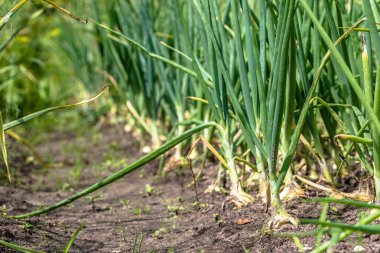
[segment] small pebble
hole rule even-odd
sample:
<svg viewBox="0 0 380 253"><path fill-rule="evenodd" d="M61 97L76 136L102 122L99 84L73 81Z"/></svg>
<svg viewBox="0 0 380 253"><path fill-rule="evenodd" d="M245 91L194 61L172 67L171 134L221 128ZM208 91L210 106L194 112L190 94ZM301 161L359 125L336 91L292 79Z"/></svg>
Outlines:
<svg viewBox="0 0 380 253"><path fill-rule="evenodd" d="M365 248L361 246L357 245L359 246L355 246L353 250L355 252L365 252Z"/></svg>

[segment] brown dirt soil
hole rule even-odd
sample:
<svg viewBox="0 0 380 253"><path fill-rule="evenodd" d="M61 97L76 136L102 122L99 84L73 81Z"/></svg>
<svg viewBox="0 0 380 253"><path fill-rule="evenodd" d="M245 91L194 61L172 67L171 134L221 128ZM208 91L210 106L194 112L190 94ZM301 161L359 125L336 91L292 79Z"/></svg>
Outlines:
<svg viewBox="0 0 380 253"><path fill-rule="evenodd" d="M70 252L132 252L136 241L143 236L140 252L245 252L286 252L297 252L297 248L291 238L282 238L264 233L263 228L270 216L265 210L265 206L257 200L250 206L238 210L226 201L226 195L219 193L204 193L205 189L210 185L217 172L217 164L208 164L207 175L199 184L201 208L193 207L195 197L194 188L188 184L193 180L187 169L170 173L165 179L154 176L159 164L155 161L91 195L96 198L92 201L88 198L80 199L69 206L58 209L48 214L21 221L10 220L4 217L0 218L0 239L35 249L56 253L57 248L62 250L76 229L83 222L85 227L78 236ZM27 161L25 154L30 153L17 143L12 143L9 148L11 155L10 163L17 171L13 185L5 183L0 188L0 206L7 214L19 214L34 210L40 206L52 204L93 183L119 169L126 163L130 163L142 155L138 142L128 133L124 132L121 126L111 126L96 130L89 130L84 134L78 134L57 132L49 134L45 142L37 146L40 153L55 166L49 169L42 169ZM286 209L294 216L307 218L318 218L321 209L319 204L307 204L294 201L286 204ZM359 211L351 207L333 205L337 209L329 211L329 218L352 223L356 221ZM363 237L366 252L380 252L380 238L377 234ZM355 235L341 244L333 252L352 252L358 241ZM315 226L301 225L299 229L285 228L280 232L311 231ZM304 246L312 248L315 242L314 237L300 239ZM1 246L0 252L15 252ZM152 186L153 190L148 195L146 185Z"/></svg>

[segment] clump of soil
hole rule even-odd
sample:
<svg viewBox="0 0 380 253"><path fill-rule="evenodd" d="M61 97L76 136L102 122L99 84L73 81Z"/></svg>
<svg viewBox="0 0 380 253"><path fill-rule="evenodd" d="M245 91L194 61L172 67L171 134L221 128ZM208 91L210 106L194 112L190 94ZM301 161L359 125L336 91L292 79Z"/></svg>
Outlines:
<svg viewBox="0 0 380 253"><path fill-rule="evenodd" d="M291 238L284 238L264 233L263 228L271 215L265 212L265 205L257 200L250 206L238 210L226 201L226 195L219 193L203 193L216 177L217 164L208 164L205 178L198 183L199 203L195 202L195 194L190 173L186 168L169 174L165 179L155 176L159 163L155 161L107 187L96 192L87 198L81 199L68 206L56 210L48 214L20 221L10 220L4 217L0 218L0 239L30 248L51 252L64 248L74 231L83 223L85 227L78 236L70 252L134 252L141 246L141 252L297 252L297 248ZM29 153L17 144L13 142L10 163L16 170L15 181L12 185L5 183L0 188L0 206L3 212L10 214L20 214L34 210L41 206L52 204L114 172L143 155L136 140L120 126L108 126L96 131L92 130L81 136L62 132L51 133L48 142L41 144L37 148L44 158L55 165L47 169L33 165L25 154ZM294 216L307 218L318 218L321 210L319 204L307 204L294 201L286 204L286 209ZM329 219L353 223L357 220L358 210L351 207L336 205L329 212ZM380 252L379 235L364 236L365 252ZM353 237L337 247L335 252L352 252L354 247L358 245L358 237ZM302 225L296 231L291 228L285 228L285 232L311 231L316 227L309 225ZM313 237L300 239L304 246L311 249L315 244ZM6 248L0 246L0 252L15 252Z"/></svg>

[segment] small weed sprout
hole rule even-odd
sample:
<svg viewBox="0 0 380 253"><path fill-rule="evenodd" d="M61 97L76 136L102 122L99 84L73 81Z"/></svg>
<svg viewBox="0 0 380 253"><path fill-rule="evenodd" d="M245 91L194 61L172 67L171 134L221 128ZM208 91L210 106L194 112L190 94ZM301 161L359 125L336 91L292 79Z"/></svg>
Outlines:
<svg viewBox="0 0 380 253"><path fill-rule="evenodd" d="M129 207L130 203L130 200L128 199L121 199L120 202L123 206L123 208L125 208Z"/></svg>
<svg viewBox="0 0 380 253"><path fill-rule="evenodd" d="M169 204L168 206L167 204L167 208L168 212L173 214L178 215L180 211L183 211L184 209L184 207L183 206L179 204L175 204L173 205Z"/></svg>
<svg viewBox="0 0 380 253"><path fill-rule="evenodd" d="M146 184L145 187L145 191L149 196L153 195L154 191L154 187L149 184Z"/></svg>

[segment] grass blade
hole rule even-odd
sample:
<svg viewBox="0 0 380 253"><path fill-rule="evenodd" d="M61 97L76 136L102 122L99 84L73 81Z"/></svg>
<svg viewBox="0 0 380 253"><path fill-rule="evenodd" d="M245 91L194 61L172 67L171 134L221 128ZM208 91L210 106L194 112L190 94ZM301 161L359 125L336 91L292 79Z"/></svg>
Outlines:
<svg viewBox="0 0 380 253"><path fill-rule="evenodd" d="M0 111L0 142L3 159L4 163L6 167L8 178L9 182L11 182L11 177L9 168L8 163L7 155L7 151L5 143L5 134L3 122L2 115Z"/></svg>
<svg viewBox="0 0 380 253"><path fill-rule="evenodd" d="M63 252L64 253L68 253L71 247L78 235L84 227L84 224L81 224L72 236L69 241L65 247L65 248Z"/></svg>
<svg viewBox="0 0 380 253"><path fill-rule="evenodd" d="M75 20L85 24L88 22L87 19L83 19L72 14L72 13L65 9L60 6L51 0L43 0L46 2L53 6L53 7L57 9L66 15L67 15Z"/></svg>
<svg viewBox="0 0 380 253"><path fill-rule="evenodd" d="M301 224L313 224L318 225L335 228L340 228L346 230L348 230L354 232L362 232L370 234L380 234L380 225L355 225L333 222L322 221L313 219L300 219Z"/></svg>
<svg viewBox="0 0 380 253"><path fill-rule="evenodd" d="M44 253L46 252L31 249L23 247L20 246L15 244L6 242L2 240L0 240L0 245L2 245L9 248L18 251L16 252L29 253Z"/></svg>
<svg viewBox="0 0 380 253"><path fill-rule="evenodd" d="M313 198L309 199L301 200L304 202L310 202L329 203L335 203L340 204L351 205L356 207L363 208L380 209L380 205L367 203L365 202L354 200L348 199L344 199L326 198Z"/></svg>
<svg viewBox="0 0 380 253"><path fill-rule="evenodd" d="M93 97L73 104L66 105L53 107L42 110L23 117L5 124L3 126L4 131L6 131L10 129L25 123L29 121L42 116L53 111L65 109L69 109L77 107L84 104L89 103L99 98L105 91L110 86L106 85L100 91L100 92Z"/></svg>
<svg viewBox="0 0 380 253"><path fill-rule="evenodd" d="M29 0L22 0L16 4L9 12L0 19L0 32L2 29L8 22L17 11L26 4Z"/></svg>

